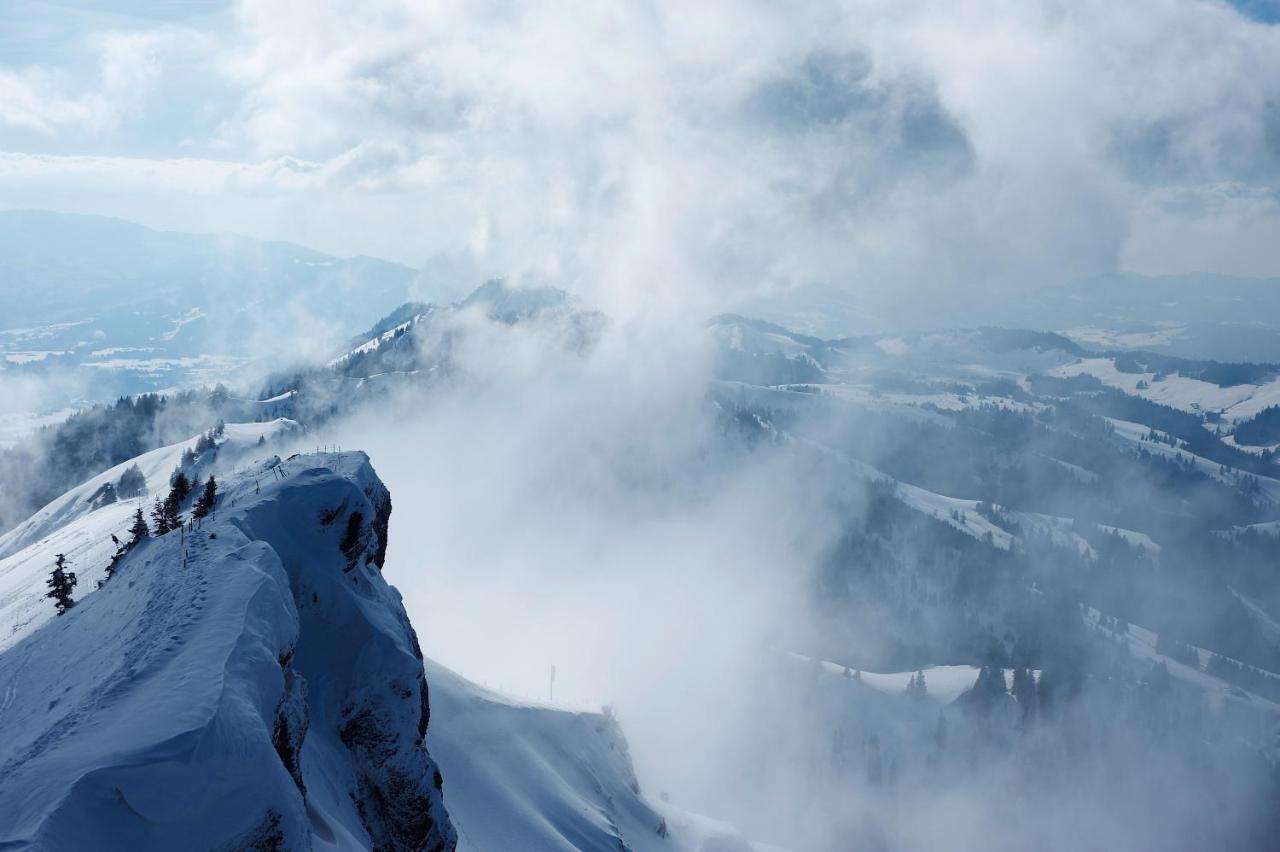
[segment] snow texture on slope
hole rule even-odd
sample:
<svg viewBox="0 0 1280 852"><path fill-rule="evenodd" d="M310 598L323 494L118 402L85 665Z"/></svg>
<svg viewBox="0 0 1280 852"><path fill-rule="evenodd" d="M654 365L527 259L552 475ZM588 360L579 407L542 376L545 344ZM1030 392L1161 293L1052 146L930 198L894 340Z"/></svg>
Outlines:
<svg viewBox="0 0 1280 852"><path fill-rule="evenodd" d="M728 825L663 805L651 805L642 795L631 764L626 741L614 716L606 713L577 712L497 694L469 682L429 660L426 668L432 687L432 725L428 743L446 778L445 801L458 832L459 850L470 852L566 852L572 850L591 852L749 852L761 848L746 842Z"/></svg>
<svg viewBox="0 0 1280 852"><path fill-rule="evenodd" d="M455 839L442 802L441 778L425 747L429 699L419 648L397 593L379 573L391 500L362 453L269 460L234 474L221 473L222 497L215 514L201 524L145 541L128 555L107 585L0 654L0 849L326 849L449 850ZM91 512L62 529L97 523ZM29 585L42 587L43 573L30 568Z"/></svg>
<svg viewBox="0 0 1280 852"><path fill-rule="evenodd" d="M57 553L66 554L80 581L76 594L77 599L89 593L100 580L115 548L111 535L125 539L137 507L148 513L154 499L167 493L169 476L178 466L184 451L194 447L199 435L185 441L153 450L109 469L64 493L0 538L0 652L54 616L44 597L43 579L48 573ZM235 454L256 449L258 441L299 428L293 421L280 419L262 423L227 424L214 456L226 462ZM105 485L117 482L125 470L136 464L145 477L147 494L102 505L95 499ZM201 459L193 469L198 473L214 459Z"/></svg>

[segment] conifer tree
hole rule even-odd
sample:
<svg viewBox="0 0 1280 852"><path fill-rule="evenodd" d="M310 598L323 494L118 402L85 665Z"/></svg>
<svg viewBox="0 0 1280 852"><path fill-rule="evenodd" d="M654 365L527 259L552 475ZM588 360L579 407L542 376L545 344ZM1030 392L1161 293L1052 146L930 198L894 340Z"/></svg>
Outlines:
<svg viewBox="0 0 1280 852"><path fill-rule="evenodd" d="M55 566L46 583L50 591L46 593L46 597L53 599L59 616L74 605L71 593L77 583L77 578L74 572L67 570L68 563L64 554L57 554L55 561Z"/></svg>
<svg viewBox="0 0 1280 852"><path fill-rule="evenodd" d="M141 507L136 509L132 525L129 530L131 537L130 546L136 545L141 539L150 537L150 532L143 514Z"/></svg>
<svg viewBox="0 0 1280 852"><path fill-rule="evenodd" d="M176 471L171 480L171 496L176 495L176 503L180 506L184 502L191 492L192 486L190 481L184 472L181 470Z"/></svg>
<svg viewBox="0 0 1280 852"><path fill-rule="evenodd" d="M157 496L151 513L156 535L161 536L169 532L171 528L166 510L166 501L162 502Z"/></svg>
<svg viewBox="0 0 1280 852"><path fill-rule="evenodd" d="M140 496L146 492L146 480L137 464L133 464L123 472L115 487L117 495L120 499L128 499L133 497Z"/></svg>
<svg viewBox="0 0 1280 852"><path fill-rule="evenodd" d="M985 665L980 670L972 692L975 698L979 699L983 704L987 704L1005 692L1006 688L1003 670L999 667L992 665Z"/></svg>
<svg viewBox="0 0 1280 852"><path fill-rule="evenodd" d="M211 475L205 484L204 488L193 509L193 517L198 519L206 516L212 512L216 504L217 498L217 486L214 476Z"/></svg>
<svg viewBox="0 0 1280 852"><path fill-rule="evenodd" d="M128 553L131 548L131 543L122 542L113 534L111 537L116 549L109 562L106 568L104 576L98 583L98 588L104 587L109 580L113 578L121 560Z"/></svg>
<svg viewBox="0 0 1280 852"><path fill-rule="evenodd" d="M182 527L183 519L180 513L183 496L179 496L179 492L176 488L169 493L162 505L162 511L166 528L165 532Z"/></svg>

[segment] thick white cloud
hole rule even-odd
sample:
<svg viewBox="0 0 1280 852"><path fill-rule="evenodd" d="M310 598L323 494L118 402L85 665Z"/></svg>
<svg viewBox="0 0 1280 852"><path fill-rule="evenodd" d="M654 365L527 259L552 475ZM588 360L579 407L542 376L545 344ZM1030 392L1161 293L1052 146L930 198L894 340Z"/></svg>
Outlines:
<svg viewBox="0 0 1280 852"><path fill-rule="evenodd" d="M179 226L200 222L417 262L439 252L470 251L483 270L558 279L625 313L658 303L702 306L811 281L856 290L885 304L981 287L992 291L1114 270L1280 274L1280 209L1280 31L1199 0L1136 0L1126 3L989 0L964 4L834 0L785 6L761 2L645 3L377 2L258 0L244 3L201 60L226 88L212 136L154 162L60 156L0 164L5 201L31 204L42 186L72 204L163 224L180 203ZM143 102L122 99L96 119L92 102L58 96L57 69L0 70L2 117L50 132L78 121L106 132ZM119 34L99 43L101 91L142 91L162 71L158 50Z"/></svg>
<svg viewBox="0 0 1280 852"><path fill-rule="evenodd" d="M90 71L75 76L60 69L36 65L8 68L0 66L0 126L32 131L48 136L74 131L94 138L111 132L140 110L162 76L165 65L178 59L188 61L209 49L209 38L189 28L162 26L138 31L111 30L86 34L80 49L96 59Z"/></svg>

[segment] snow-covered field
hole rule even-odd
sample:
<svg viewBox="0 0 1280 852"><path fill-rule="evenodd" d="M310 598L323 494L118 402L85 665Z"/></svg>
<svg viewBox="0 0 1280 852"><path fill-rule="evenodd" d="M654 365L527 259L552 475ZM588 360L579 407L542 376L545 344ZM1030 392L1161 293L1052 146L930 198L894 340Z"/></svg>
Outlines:
<svg viewBox="0 0 1280 852"><path fill-rule="evenodd" d="M1142 330L1121 331L1094 325L1077 326L1062 332L1065 336L1078 343L1097 349L1149 349L1169 345L1185 335L1188 326L1180 323L1162 323L1158 327Z"/></svg>
<svg viewBox="0 0 1280 852"><path fill-rule="evenodd" d="M1047 374L1062 377L1085 375L1093 376L1107 386L1165 405L1187 411L1218 411L1230 422L1237 422L1251 418L1263 409L1280 403L1280 377L1261 385L1243 384L1226 387L1173 373L1157 378L1155 373L1136 373L1120 372L1111 358L1087 358L1049 370Z"/></svg>
<svg viewBox="0 0 1280 852"><path fill-rule="evenodd" d="M1105 418L1115 429L1115 435L1124 441L1149 453L1191 465L1196 471L1225 484L1234 486L1246 475L1257 481L1260 493L1272 503L1280 503L1280 480L1254 474L1248 474L1197 455L1184 448L1176 448L1160 441L1151 441L1146 438L1152 430L1143 424L1112 418Z"/></svg>

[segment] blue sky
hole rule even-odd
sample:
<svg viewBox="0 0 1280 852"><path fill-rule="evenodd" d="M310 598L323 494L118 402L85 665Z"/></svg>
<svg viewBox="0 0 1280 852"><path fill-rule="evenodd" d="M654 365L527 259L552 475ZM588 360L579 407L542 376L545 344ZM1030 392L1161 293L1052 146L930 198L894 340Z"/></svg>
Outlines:
<svg viewBox="0 0 1280 852"><path fill-rule="evenodd" d="M260 0L256 2L17 2L9 3L0 35L0 207L47 207L113 215L176 229L226 230L297 241L340 254L368 253L416 264L444 257L481 273L549 277L623 297L639 288L673 297L729 295L814 281L885 292L980 284L1000 288L1122 269L1161 274L1200 270L1280 276L1280 41L1275 0L1241 2L1243 13L1202 0L920 2L821 0L791 7L757 1L559 3Z"/></svg>
<svg viewBox="0 0 1280 852"><path fill-rule="evenodd" d="M1231 4L1243 14L1257 21L1274 24L1280 21L1280 0L1234 0Z"/></svg>

